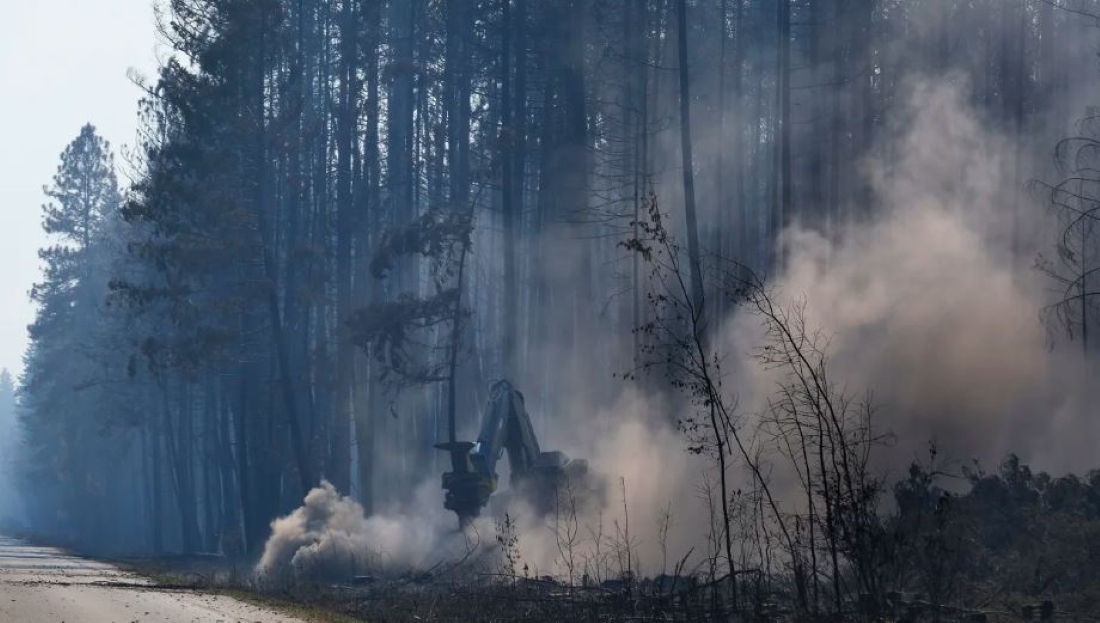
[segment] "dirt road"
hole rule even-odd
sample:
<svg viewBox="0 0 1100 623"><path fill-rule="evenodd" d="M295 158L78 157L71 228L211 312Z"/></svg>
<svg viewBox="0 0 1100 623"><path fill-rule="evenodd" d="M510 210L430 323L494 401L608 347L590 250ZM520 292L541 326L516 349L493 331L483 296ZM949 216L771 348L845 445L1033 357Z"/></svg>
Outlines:
<svg viewBox="0 0 1100 623"><path fill-rule="evenodd" d="M122 571L112 566L71 556L52 548L37 547L23 542L0 537L0 623L132 623L136 622L269 623L302 623L295 619L223 596L207 595L192 591L163 590L152 585L149 580Z"/></svg>

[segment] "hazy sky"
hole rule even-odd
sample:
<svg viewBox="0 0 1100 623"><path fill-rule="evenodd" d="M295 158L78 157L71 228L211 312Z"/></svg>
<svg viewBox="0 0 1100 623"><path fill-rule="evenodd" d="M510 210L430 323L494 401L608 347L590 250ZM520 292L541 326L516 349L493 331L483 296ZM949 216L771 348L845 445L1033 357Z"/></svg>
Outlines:
<svg viewBox="0 0 1100 623"><path fill-rule="evenodd" d="M40 227L42 186L50 182L62 150L78 133L83 123L92 122L112 145L121 164L120 146L134 142L138 90L126 76L130 67L152 77L156 64L153 0L55 0L51 2L5 2L0 27L0 225L0 365L16 373L22 369L22 356L27 343L26 328L33 318L34 308L26 294L39 276L37 249L47 241Z"/></svg>

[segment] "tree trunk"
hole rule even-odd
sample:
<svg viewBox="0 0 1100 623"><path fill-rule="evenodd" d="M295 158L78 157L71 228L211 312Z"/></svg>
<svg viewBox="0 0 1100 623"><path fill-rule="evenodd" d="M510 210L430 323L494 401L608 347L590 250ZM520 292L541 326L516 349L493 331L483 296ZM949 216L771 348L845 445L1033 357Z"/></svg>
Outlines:
<svg viewBox="0 0 1100 623"><path fill-rule="evenodd" d="M703 313L704 297L701 256L696 206L691 128L691 103L687 32L687 13L686 0L677 0L679 79L680 90L679 95L682 170L691 286L692 306L695 314L701 318ZM698 326L703 326L704 322L698 322Z"/></svg>
<svg viewBox="0 0 1100 623"><path fill-rule="evenodd" d="M337 367L335 430L332 436L333 444L328 477L336 489L346 494L350 489L350 432L354 354L347 323L352 308L352 240L354 232L353 223L352 168L357 105L355 88L358 31L351 0L344 0L340 24L340 40L339 111L337 121L337 151L338 155L336 175L337 199L336 289L337 293L336 333Z"/></svg>
<svg viewBox="0 0 1100 623"><path fill-rule="evenodd" d="M791 32L790 28L791 12L791 0L778 0L778 98L780 102L779 137L779 171L780 189L778 210L779 214L778 227L780 233L789 225L793 217L791 201L792 197L791 162L791 93L790 82ZM784 260L780 257L781 266Z"/></svg>
<svg viewBox="0 0 1100 623"><path fill-rule="evenodd" d="M254 208L259 232L262 261L265 278L268 283L266 290L266 302L272 341L274 345L283 405L299 479L300 490L303 497L312 487L314 483L304 439L301 430L299 411L279 298L279 275L276 252L274 247L273 224L269 222L268 211L276 208L269 199L268 161L266 128L267 120L261 115L256 119L254 156L257 175L255 187ZM259 44L253 74L254 82L252 90L253 110L262 111L266 109L266 54L267 20L266 9L260 5Z"/></svg>
<svg viewBox="0 0 1100 623"><path fill-rule="evenodd" d="M366 228L360 235L373 248L380 238L382 220L380 159L379 148L380 108L378 53L380 45L381 0L365 0L361 7L367 29L365 74L367 79L364 172L366 179L366 214L363 220ZM356 424L358 469L361 503L368 514L374 509L375 434L377 423L375 415L383 411L377 375L371 373L369 356L358 360L362 365L362 374L356 374L360 381L367 384L362 404L358 409ZM371 302L381 301L384 295L380 281L372 278L365 263L360 266L361 280L366 283L362 288L367 294Z"/></svg>

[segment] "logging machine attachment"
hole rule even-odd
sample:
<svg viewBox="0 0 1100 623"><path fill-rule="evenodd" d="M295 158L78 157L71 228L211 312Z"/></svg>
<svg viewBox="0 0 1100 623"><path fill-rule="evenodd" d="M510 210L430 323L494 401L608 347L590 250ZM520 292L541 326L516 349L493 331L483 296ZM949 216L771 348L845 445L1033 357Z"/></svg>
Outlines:
<svg viewBox="0 0 1100 623"><path fill-rule="evenodd" d="M476 443L466 442L445 442L435 446L451 455L451 471L443 473L442 486L445 491L444 508L456 512L461 527L468 525L488 503L498 486L497 463L506 451L511 472L510 481L512 492L523 497L537 513L544 514L553 511L559 489L570 483L588 484L587 461L571 460L561 452L542 452L525 407L523 395L507 381L502 380L492 386Z"/></svg>

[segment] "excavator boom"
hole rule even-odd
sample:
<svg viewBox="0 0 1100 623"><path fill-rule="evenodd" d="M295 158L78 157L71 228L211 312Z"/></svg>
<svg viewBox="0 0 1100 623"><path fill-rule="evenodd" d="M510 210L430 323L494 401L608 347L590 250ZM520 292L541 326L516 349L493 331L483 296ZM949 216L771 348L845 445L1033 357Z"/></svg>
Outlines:
<svg viewBox="0 0 1100 623"><path fill-rule="evenodd" d="M460 526L466 526L487 505L498 484L496 466L503 454L507 452L511 475L511 489L527 496L532 506L541 512L547 512L552 505L556 489L569 477L587 473L585 461L570 461L562 452L542 452L526 409L523 395L506 380L493 384L483 417L477 442L439 443L436 447L450 453L452 470L443 474L444 506L458 515Z"/></svg>

